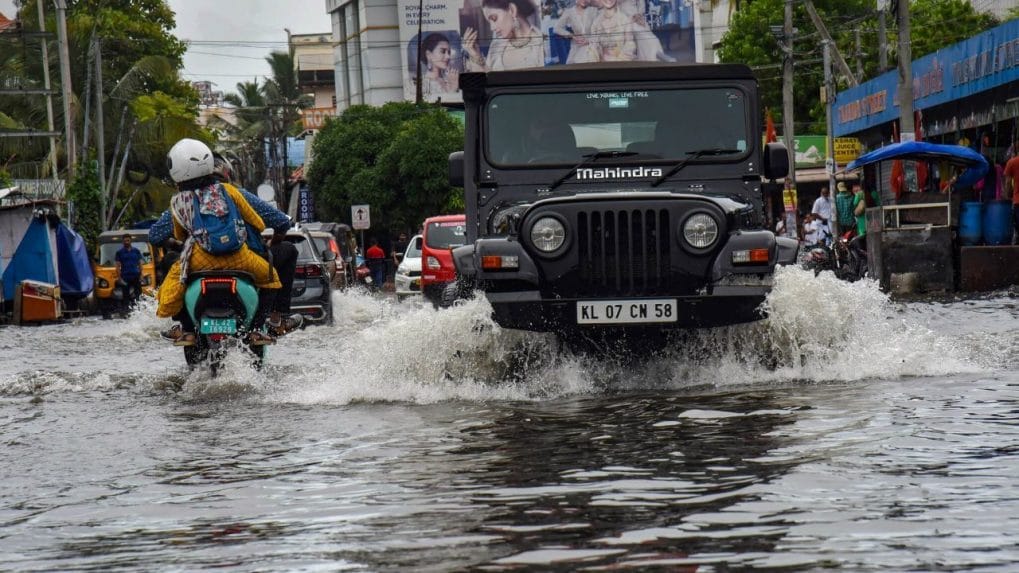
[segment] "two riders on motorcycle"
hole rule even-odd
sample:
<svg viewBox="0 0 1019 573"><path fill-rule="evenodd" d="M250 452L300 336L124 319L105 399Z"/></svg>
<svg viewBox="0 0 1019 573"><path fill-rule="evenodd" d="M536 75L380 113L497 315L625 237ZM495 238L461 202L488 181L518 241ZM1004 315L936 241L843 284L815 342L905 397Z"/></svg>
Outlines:
<svg viewBox="0 0 1019 573"><path fill-rule="evenodd" d="M297 252L293 244L281 240L291 225L287 216L267 203L232 184L229 164L214 155L207 145L194 139L182 139L171 148L167 157L170 174L178 189L171 199L170 208L150 230L150 242L157 244L176 241L182 243L180 259L170 267L158 292L157 316L174 318L180 323L162 334L179 346L190 346L196 343L195 324L183 304L189 275L200 271L231 270L250 274L259 290L259 301L247 342L252 345L272 344L277 336L299 327L303 320L300 315L287 316ZM261 240L261 233L269 227L274 232L269 256ZM260 328L271 315L268 334Z"/></svg>

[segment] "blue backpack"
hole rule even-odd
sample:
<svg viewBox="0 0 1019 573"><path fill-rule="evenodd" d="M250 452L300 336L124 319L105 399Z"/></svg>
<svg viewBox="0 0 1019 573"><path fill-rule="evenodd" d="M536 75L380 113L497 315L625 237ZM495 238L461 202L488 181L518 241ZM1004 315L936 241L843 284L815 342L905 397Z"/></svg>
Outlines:
<svg viewBox="0 0 1019 573"><path fill-rule="evenodd" d="M221 188L223 196L227 205L227 213L221 217L211 213L203 214L200 209L201 203L197 193L193 199L194 205L194 218L192 226L195 239L204 250L213 255L223 255L236 252L245 244L247 237L247 232L244 220L240 217L236 205L225 189Z"/></svg>

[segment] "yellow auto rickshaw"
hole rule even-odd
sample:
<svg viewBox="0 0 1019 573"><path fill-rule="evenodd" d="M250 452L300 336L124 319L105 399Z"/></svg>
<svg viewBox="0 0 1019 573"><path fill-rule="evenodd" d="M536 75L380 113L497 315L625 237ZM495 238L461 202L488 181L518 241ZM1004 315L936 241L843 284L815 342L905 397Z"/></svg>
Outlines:
<svg viewBox="0 0 1019 573"><path fill-rule="evenodd" d="M124 294L117 286L117 275L116 252L122 248L123 237L128 234L132 239L132 245L142 253L142 274L141 279L142 293L152 296L160 281L156 269L163 254L163 248L148 244L148 229L131 229L102 232L98 239L98 249L92 265L95 279L94 295L103 315L107 316L120 308Z"/></svg>

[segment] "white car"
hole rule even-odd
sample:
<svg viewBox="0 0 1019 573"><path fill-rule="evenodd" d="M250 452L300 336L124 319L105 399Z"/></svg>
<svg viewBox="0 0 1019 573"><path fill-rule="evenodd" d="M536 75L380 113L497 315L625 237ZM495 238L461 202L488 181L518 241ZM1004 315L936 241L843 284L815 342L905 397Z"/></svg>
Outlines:
<svg viewBox="0 0 1019 573"><path fill-rule="evenodd" d="M395 273L395 288L397 299L401 301L410 296L421 294L422 244L423 239L421 235L416 235L411 240Z"/></svg>

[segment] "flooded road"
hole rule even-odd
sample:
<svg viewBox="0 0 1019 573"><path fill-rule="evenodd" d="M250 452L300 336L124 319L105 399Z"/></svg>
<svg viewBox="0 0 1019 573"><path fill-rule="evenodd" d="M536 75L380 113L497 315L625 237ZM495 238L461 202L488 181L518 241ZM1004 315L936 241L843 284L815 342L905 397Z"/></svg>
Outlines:
<svg viewBox="0 0 1019 573"><path fill-rule="evenodd" d="M235 352L219 379L187 371L180 351L157 337L166 324L144 309L121 321L87 320L54 326L0 330L0 569L16 571L141 571L162 570L285 571L621 570L644 571L1014 571L1019 564L1019 396L1017 299L1003 295L951 302L891 303L871 284L847 284L790 268L778 275L769 319L751 326L700 333L677 340L666 352L642 361L572 355L544 336L502 331L489 322L487 307L479 300L444 312L353 293L336 296L337 327L307 328L280 341L259 373Z"/></svg>

